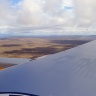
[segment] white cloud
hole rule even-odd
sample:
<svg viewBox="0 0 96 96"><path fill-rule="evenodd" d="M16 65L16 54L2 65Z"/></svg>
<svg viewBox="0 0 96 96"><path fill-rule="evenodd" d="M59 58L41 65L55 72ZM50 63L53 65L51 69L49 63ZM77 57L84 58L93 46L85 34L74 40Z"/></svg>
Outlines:
<svg viewBox="0 0 96 96"><path fill-rule="evenodd" d="M0 8L4 10L0 10L1 14L2 12L4 13L5 11L5 15L3 16L4 18L7 17L10 22L11 21L13 20L13 19L11 20L10 17L8 18L8 14L9 15L12 17L14 17L14 21L17 25L23 25L21 26L26 25L24 26L29 25L35 26L38 25L47 25L45 24L49 25L52 24L50 25L58 24L62 22L63 24L64 20L68 19L65 17L67 17L66 15L70 13L64 12L64 10L62 6L65 5L63 0L41 0L43 1L39 0L23 0L16 5L18 6L12 7L13 6L9 4L11 3L7 2L10 0L5 0L5 1L3 4L1 0L0 3L1 1L1 5L3 5L3 8ZM5 19L4 19L5 21L4 20L5 24L7 20ZM16 24L11 24L14 25ZM6 5L7 3L7 7ZM1 19L1 15L0 17Z"/></svg>
<svg viewBox="0 0 96 96"><path fill-rule="evenodd" d="M1 1L3 0L0 0L0 26L6 26L11 22L12 18L12 14L11 10L12 10L9 5L9 2L5 0Z"/></svg>
<svg viewBox="0 0 96 96"><path fill-rule="evenodd" d="M17 23L21 25L39 25L40 21L40 19L42 12L42 7L41 9L42 5L41 7L39 3L37 0L22 0L19 4L19 6L18 4L19 9L17 13Z"/></svg>
<svg viewBox="0 0 96 96"><path fill-rule="evenodd" d="M96 23L96 18L95 20L96 14L95 12L96 8L96 0L21 0L18 4L12 5L12 3L10 3L10 0L0 0L0 28L1 32L18 32L24 32L24 30L27 32L32 32L34 29L36 32L37 28L39 31L39 28L42 33L44 28L44 31L52 32L56 32L56 30L59 32L64 32L69 34L70 33L76 33L78 30L78 35L81 31L81 34L84 30L88 31L87 28L87 27L90 28L90 32L92 30L92 34L95 33L95 32L93 32L92 28L94 28L94 31L95 31ZM65 7L66 9L66 10L64 9ZM69 29L70 31L70 32L68 31ZM55 27L53 26L56 25Z"/></svg>
<svg viewBox="0 0 96 96"><path fill-rule="evenodd" d="M75 16L76 22L78 25L79 26L83 26L87 27L88 26L89 27L90 26L95 22L96 22L95 18L96 16L95 9L96 11L96 0L74 0L74 6Z"/></svg>

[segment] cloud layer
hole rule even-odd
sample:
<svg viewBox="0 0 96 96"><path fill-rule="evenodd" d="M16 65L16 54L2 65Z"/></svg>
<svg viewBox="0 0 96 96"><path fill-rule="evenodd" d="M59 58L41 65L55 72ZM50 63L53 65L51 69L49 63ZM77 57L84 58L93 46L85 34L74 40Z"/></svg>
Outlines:
<svg viewBox="0 0 96 96"><path fill-rule="evenodd" d="M95 19L96 15L95 11L96 9L96 0L74 0L74 7L75 17L77 21L76 24L77 22L78 26L87 26L85 27L89 26L88 27L93 25L96 21Z"/></svg>
<svg viewBox="0 0 96 96"><path fill-rule="evenodd" d="M77 34L82 34L87 32L87 34L95 34L96 21L95 17L96 17L95 9L96 11L96 0L21 0L17 3L14 3L14 4L9 0L0 0L0 32L4 33L11 32L18 34L18 32L35 32L37 31L41 33L41 32L45 31L50 33L51 35L51 32L59 32L67 34L67 33L70 34L72 33ZM86 31L90 30L89 31L89 32ZM78 33L75 32L79 31L78 32Z"/></svg>

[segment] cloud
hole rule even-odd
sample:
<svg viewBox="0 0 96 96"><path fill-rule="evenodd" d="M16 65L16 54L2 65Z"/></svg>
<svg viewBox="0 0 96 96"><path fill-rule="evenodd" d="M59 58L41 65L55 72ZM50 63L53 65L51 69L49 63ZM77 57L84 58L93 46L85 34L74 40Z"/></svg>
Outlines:
<svg viewBox="0 0 96 96"><path fill-rule="evenodd" d="M37 0L22 0L19 4L18 6L19 8L17 16L18 17L17 19L17 23L23 25L31 25L29 26L33 25L32 26L36 25L34 26L41 25L48 25L52 24L51 25L63 23L66 18L64 18L64 14L66 14L68 13L64 13L63 7L62 6L63 0L41 0L43 1Z"/></svg>
<svg viewBox="0 0 96 96"><path fill-rule="evenodd" d="M18 7L19 9L17 13L17 24L24 25L31 25L35 26L40 24L40 22L42 11L42 7L41 9L42 5L40 4L39 3L39 2L35 0L23 0L19 3Z"/></svg>
<svg viewBox="0 0 96 96"><path fill-rule="evenodd" d="M65 1L61 0L41 0L43 1L37 0L22 0L16 5L15 6L11 5L9 1L11 0L4 0L3 4L1 0L0 3L1 1L0 5L1 4L0 6L3 8L0 8L4 10L0 10L0 12L4 14L3 19L4 17L3 22L7 23L6 21L8 21L8 23L13 23L11 24L13 25L24 26L28 26L26 25L30 26L33 25L31 26L44 25L50 25L50 24L52 25L62 23L65 21L66 21L67 14L70 14L66 12L64 12L64 6L63 2ZM14 21L15 22L10 22L10 21ZM0 18L2 18L1 15ZM5 19L6 17L7 19L7 20ZM4 13L5 11L5 15ZM8 16L9 15L11 16Z"/></svg>
<svg viewBox="0 0 96 96"><path fill-rule="evenodd" d="M4 0L2 0L4 1L0 0L1 4L0 2L0 26L6 26L10 23L12 18L11 19L12 15L12 14L10 10L12 9L10 7L8 1Z"/></svg>
<svg viewBox="0 0 96 96"><path fill-rule="evenodd" d="M95 18L96 16L95 9L96 11L96 0L74 0L74 10L76 22L78 26L88 27L92 25L92 23L93 25L95 21L96 22Z"/></svg>
<svg viewBox="0 0 96 96"><path fill-rule="evenodd" d="M87 28L90 28L90 31L92 30L91 34L96 33L91 29L94 28L94 30L95 32L96 23L96 18L95 20L96 15L95 11L96 9L96 5L95 7L96 1L94 0L19 0L19 2L13 4L12 1L13 0L0 0L0 31L3 33L13 32L14 33L18 32L19 33L31 32L32 33L33 31L37 32L35 31L41 32L45 31L50 33L53 32L59 32L63 33L63 32L67 34L68 33L72 34L78 32L77 34L80 34L80 32L82 33L86 31L87 33L88 34L87 30L88 32Z"/></svg>

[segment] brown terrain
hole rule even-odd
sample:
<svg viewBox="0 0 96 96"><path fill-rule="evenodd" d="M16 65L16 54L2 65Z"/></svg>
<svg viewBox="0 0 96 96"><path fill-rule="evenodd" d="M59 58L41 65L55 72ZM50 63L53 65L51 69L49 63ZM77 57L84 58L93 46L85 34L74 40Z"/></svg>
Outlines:
<svg viewBox="0 0 96 96"><path fill-rule="evenodd" d="M82 40L78 39L66 39L62 37L63 38L31 38L31 37L29 38L25 37L27 38L21 37L23 38L10 38L0 39L0 57L16 58L28 58L35 59L35 58L50 54L53 54L61 51L65 51L66 50L77 46L88 42L92 40L80 39ZM0 66L1 64L0 69L2 69L3 68L1 63ZM10 67L10 64L9 65Z"/></svg>
<svg viewBox="0 0 96 96"><path fill-rule="evenodd" d="M0 63L0 70L4 70L2 69L10 67L12 66L15 66L17 64L8 64Z"/></svg>

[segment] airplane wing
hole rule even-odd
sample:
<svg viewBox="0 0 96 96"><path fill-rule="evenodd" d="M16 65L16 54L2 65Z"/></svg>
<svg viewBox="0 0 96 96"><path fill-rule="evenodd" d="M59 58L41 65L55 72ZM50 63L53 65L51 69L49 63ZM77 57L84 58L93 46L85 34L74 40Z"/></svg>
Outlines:
<svg viewBox="0 0 96 96"><path fill-rule="evenodd" d="M2 69L6 68L20 64L23 64L28 62L32 60L31 59L27 59L19 58L0 58L0 69Z"/></svg>
<svg viewBox="0 0 96 96"><path fill-rule="evenodd" d="M28 63L14 66L1 71L0 72L0 92L1 94L8 93L13 94L11 93L26 94L23 96L96 96L96 40L71 49L70 49L66 51L57 53L52 55L49 55L43 58L40 58L36 60L31 61ZM13 95L7 95L10 96L15 96ZM15 95L18 96L22 96L20 95ZM0 96L4 96L2 95L0 95Z"/></svg>
<svg viewBox="0 0 96 96"><path fill-rule="evenodd" d="M32 59L28 59L18 58L0 58L0 63L11 64L22 64L30 61Z"/></svg>

